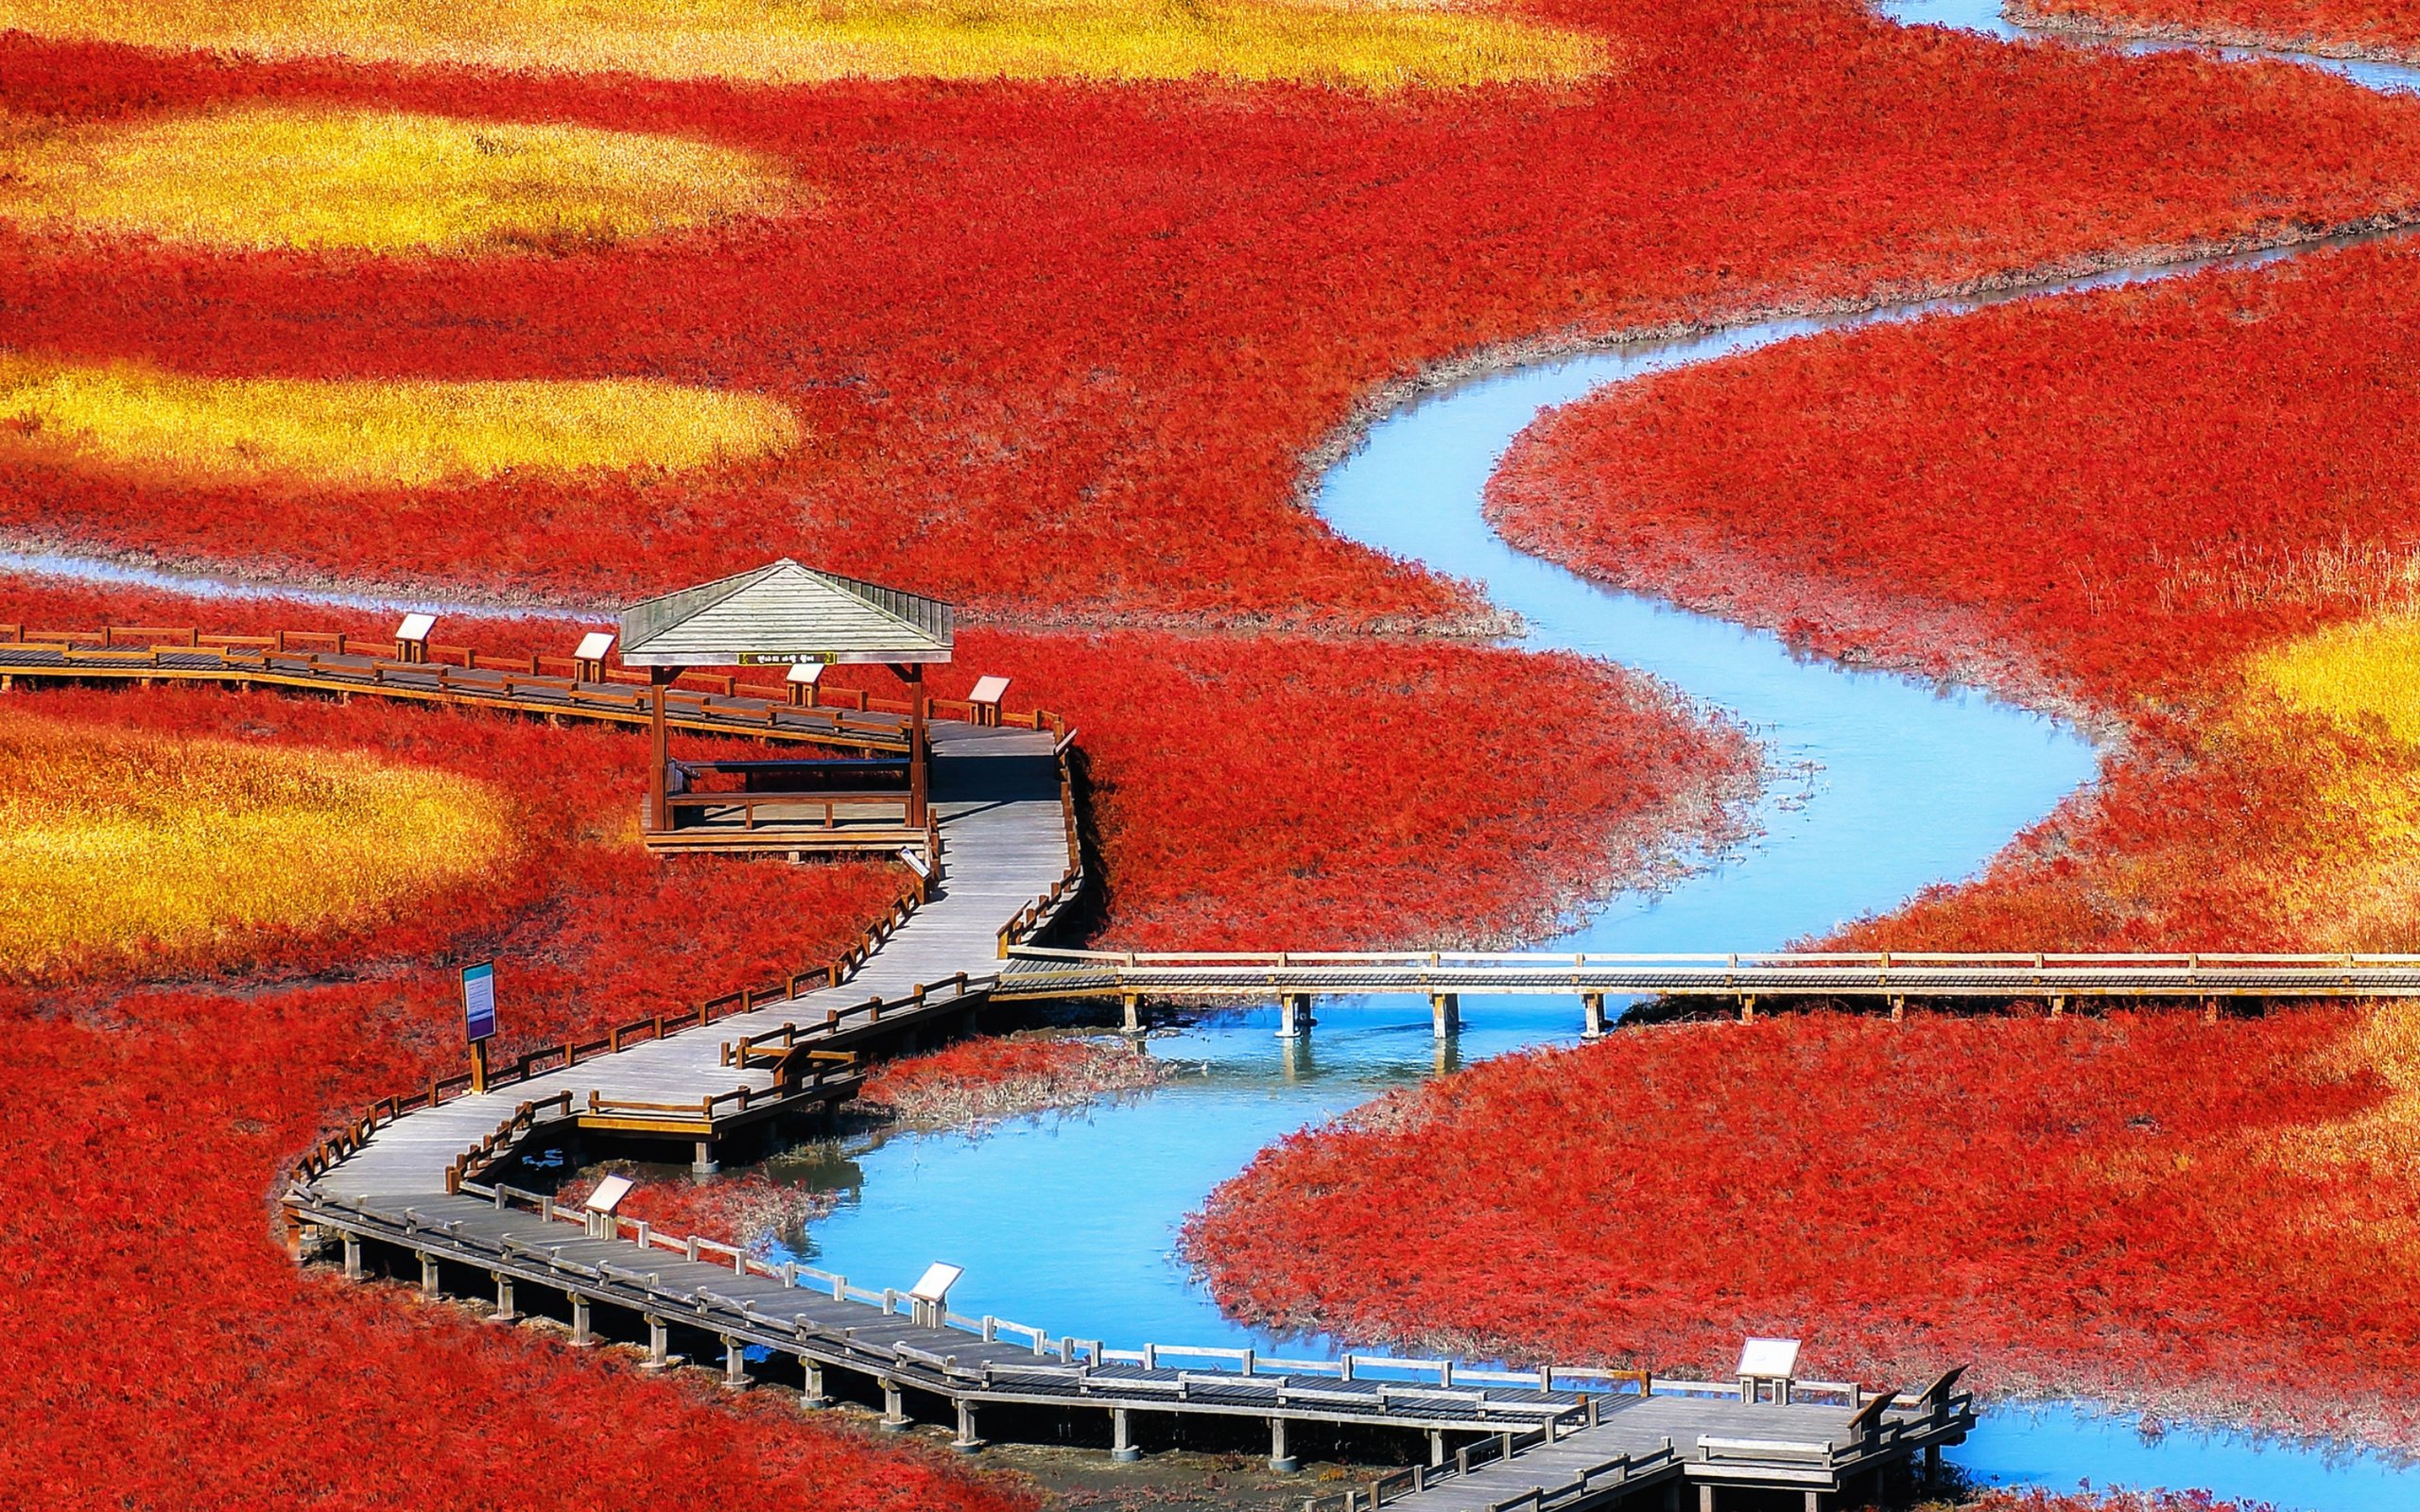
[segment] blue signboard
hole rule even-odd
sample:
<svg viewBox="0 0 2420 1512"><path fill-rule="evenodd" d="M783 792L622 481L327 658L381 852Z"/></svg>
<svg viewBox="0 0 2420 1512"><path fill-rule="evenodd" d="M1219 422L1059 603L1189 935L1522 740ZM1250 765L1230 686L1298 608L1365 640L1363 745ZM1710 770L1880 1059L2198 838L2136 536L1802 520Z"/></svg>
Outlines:
<svg viewBox="0 0 2420 1512"><path fill-rule="evenodd" d="M467 1040L475 1043L486 1040L495 1033L494 969L492 961L463 968L461 972Z"/></svg>

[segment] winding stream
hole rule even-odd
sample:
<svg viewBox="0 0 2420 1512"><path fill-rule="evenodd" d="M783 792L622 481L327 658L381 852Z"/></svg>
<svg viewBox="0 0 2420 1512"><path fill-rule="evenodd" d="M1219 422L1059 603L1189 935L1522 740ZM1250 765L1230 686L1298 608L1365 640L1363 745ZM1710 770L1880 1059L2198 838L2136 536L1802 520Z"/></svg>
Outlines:
<svg viewBox="0 0 2420 1512"><path fill-rule="evenodd" d="M1318 507L1340 535L1481 584L1492 602L1523 617L1526 647L1579 651L1649 672L1746 722L1808 781L1765 799L1761 840L1658 898L1624 897L1549 948L1609 951L1769 947L1897 902L1925 884L1966 875L2094 772L2091 746L2050 720L1982 697L1794 655L1772 636L1604 588L1509 547L1479 516L1480 492L1508 443L1543 407L1574 400L1601 386L1819 331L1972 308L1966 300L1765 324L1523 366L1404 404L1323 480ZM1460 1040L1436 1046L1422 999L1328 1001L1307 1040L1276 1041L1273 1010L1228 1015L1153 1040L1155 1053L1203 1067L1147 1096L966 1135L895 1135L790 1175L839 1194L841 1207L794 1241L820 1263L871 1277L911 1277L936 1258L968 1264L955 1304L1132 1347L1146 1341L1273 1346L1225 1319L1170 1254L1178 1225L1214 1187L1270 1142L1395 1086L1515 1048L1569 1041L1579 1026L1570 999L1470 998ZM2420 1471L2352 1448L2265 1442L2241 1433L2157 1426L2083 1403L1995 1408L1952 1460L1979 1479L2014 1484L2175 1486L2331 1512L2388 1512L2420 1503ZM1901 22L1960 25L2015 38L1990 0L1913 0L1888 12ZM1997 298L2031 298L2292 254L2275 250L2178 266L2114 272ZM2311 59L2373 88L2420 89L2420 71Z"/></svg>

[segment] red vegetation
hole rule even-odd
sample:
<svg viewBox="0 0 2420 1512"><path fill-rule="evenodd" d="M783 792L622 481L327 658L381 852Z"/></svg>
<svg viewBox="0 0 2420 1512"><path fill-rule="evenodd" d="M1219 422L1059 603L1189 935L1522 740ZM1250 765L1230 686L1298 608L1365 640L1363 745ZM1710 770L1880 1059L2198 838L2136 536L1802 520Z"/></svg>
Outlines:
<svg viewBox="0 0 2420 1512"><path fill-rule="evenodd" d="M2308 885L2357 861L2370 816L2343 773L2408 782L2412 754L2393 741L2290 715L2244 687L2238 671L2249 652L2369 611L2409 608L2420 532L2408 464L2420 426L2405 396L2420 368L2420 342L2402 315L2420 295L2420 255L2375 247L2311 255L2268 270L2226 272L1800 341L1629 385L1557 413L1523 437L1491 492L1490 508L1513 537L1593 575L1760 624L1832 655L1975 681L2126 730L2131 741L2096 793L2030 837L1984 880L1856 933L1864 944L2003 949L2408 948L2408 921L2349 919Z"/></svg>
<svg viewBox="0 0 2420 1512"><path fill-rule="evenodd" d="M614 1210L619 1218L648 1223L658 1232L678 1238L692 1235L760 1250L774 1236L828 1214L838 1202L831 1193L778 1183L759 1171L664 1180L629 1162L612 1161L581 1174L557 1192L558 1200L568 1205L582 1202L607 1175L622 1175L636 1183Z"/></svg>
<svg viewBox="0 0 2420 1512"><path fill-rule="evenodd" d="M2272 1503L2221 1502L2204 1492L2150 1491L2087 1492L2053 1492L2037 1489L2019 1490L1991 1489L1957 1504L1957 1512L2276 1512ZM1949 1512L1929 1504L1921 1512Z"/></svg>
<svg viewBox="0 0 2420 1512"><path fill-rule="evenodd" d="M337 1508L458 1504L470 1473L485 1504L536 1506L561 1501L566 1466L578 1463L581 1500L596 1506L696 1505L726 1499L734 1484L791 1505L1025 1512L1027 1495L889 1440L879 1445L770 1391L736 1402L717 1389L643 1378L625 1361L555 1348L394 1297L374 1302L322 1273L297 1273L269 1237L267 1197L280 1165L315 1139L324 1108L354 1108L434 1070L442 996L372 984L246 992L141 990L101 1001L0 1000L0 1065L14 1108L0 1153L0 1192L26 1257L0 1296L0 1327L30 1362L0 1383L0 1480L16 1504L60 1508L241 1509L284 1503ZM635 934L619 947L632 957L668 946Z"/></svg>
<svg viewBox="0 0 2420 1512"><path fill-rule="evenodd" d="M2103 35L2161 38L2358 58L2420 60L2420 7L2410 0L2018 0L2008 8L2011 18L2029 25Z"/></svg>
<svg viewBox="0 0 2420 1512"><path fill-rule="evenodd" d="M2189 1015L2093 1020L1932 1019L1907 1024L1829 1015L1624 1032L1592 1048L1507 1057L1276 1145L1216 1193L1187 1237L1223 1307L1260 1324L1531 1360L1621 1362L1720 1377L1745 1334L1778 1332L1808 1340L1810 1374L1899 1384L1970 1360L1985 1390L2086 1394L2297 1426L2420 1435L2420 1418L2402 1387L2420 1362L2407 1321L2420 1296L2407 1239L2420 1198L2396 1171L2411 1115L2398 1097L2411 1067L2374 1037L2347 1038L2360 1018L2333 1008L2209 1025Z"/></svg>
<svg viewBox="0 0 2420 1512"><path fill-rule="evenodd" d="M883 1063L871 1072L859 1100L903 1122L924 1124L956 1124L1057 1107L1079 1106L1103 1094L1150 1087L1161 1080L1167 1067L1138 1046L1115 1040L1040 1037L1009 1039L972 1038L937 1052Z"/></svg>
<svg viewBox="0 0 2420 1512"><path fill-rule="evenodd" d="M2420 371L2420 335L2403 317L2420 296L2420 256L2400 248L2367 247L2308 255L2271 268L2221 272L1801 340L1627 384L1559 411L1524 434L1490 490L1490 512L1518 541L1596 576L1775 628L1825 653L1995 685L2031 701L2063 700L2112 714L2189 696L2247 650L2356 613L2404 586L2403 567L2420 541L2408 458L2420 444L2420 410L2400 401Z"/></svg>
<svg viewBox="0 0 2420 1512"><path fill-rule="evenodd" d="M1473 91L1381 99L1300 87L861 84L789 90L303 63L267 65L0 39L0 95L13 115L78 122L263 95L680 132L771 153L829 196L816 215L550 258L350 260L303 253L219 256L147 244L61 243L0 232L0 347L213 373L473 378L643 374L770 392L795 407L812 441L787 459L689 482L502 480L476 488L352 495L107 480L25 461L0 469L0 526L76 541L366 578L425 579L596 601L759 561L769 548L1033 621L1119 614L1360 626L1457 620L1476 607L1441 580L1338 541L1295 505L1302 461L1376 387L1483 348L1559 333L1573 338L2119 257L2136 249L2286 234L2415 208L2420 116L2297 70L2224 68L2184 56L2116 60L1889 25L1845 0L1601 5L1547 0L1541 18L1617 34L1624 69L1587 87Z"/></svg>
<svg viewBox="0 0 2420 1512"><path fill-rule="evenodd" d="M1758 756L1740 730L1706 719L1643 678L1582 659L1430 643L1253 641L1141 632L1086 637L967 632L936 693L958 696L981 673L1011 674L1015 701L1044 703L1079 729L1106 938L1138 948L1281 948L1326 941L1342 947L1495 940L1540 931L1571 902L1654 879L1676 853L1722 844L1757 780ZM58 590L26 578L0 592L0 621L75 626L104 622L391 631L391 621L353 621L276 604L218 606L164 594ZM629 732L539 730L494 721L473 723L489 748L586 752L579 760L614 765L613 786L575 811L585 824L634 815L643 757ZM558 627L453 625L440 635L561 654L574 636ZM354 710L368 725L441 763L448 745L415 709ZM680 868L654 868L632 852L623 862L674 888ZM784 868L733 873L781 887ZM835 677L879 688L881 673ZM530 754L538 771L559 756Z"/></svg>
<svg viewBox="0 0 2420 1512"><path fill-rule="evenodd" d="M49 714L318 746L363 747L480 776L510 791L527 836L520 868L487 886L337 936L261 939L250 956L217 963L248 976L242 988L151 988L84 979L68 990L0 989L0 1066L15 1106L0 1148L0 1197L37 1253L0 1297L0 1331L42 1363L0 1384L0 1482L29 1505L233 1508L284 1500L360 1508L450 1495L460 1466L477 1466L483 1496L505 1505L555 1499L562 1463L581 1462L584 1494L601 1505L674 1504L719 1498L735 1478L818 1507L1021 1509L1023 1495L765 1400L731 1411L719 1394L644 1381L621 1364L551 1349L401 1305L367 1305L337 1282L295 1272L270 1238L268 1198L285 1163L369 1100L459 1068L459 1009L445 961L489 952L502 958L506 1053L826 957L896 890L889 868L658 864L595 834L627 826L636 789L625 737L360 700L352 705L165 687L160 690L13 692Z"/></svg>

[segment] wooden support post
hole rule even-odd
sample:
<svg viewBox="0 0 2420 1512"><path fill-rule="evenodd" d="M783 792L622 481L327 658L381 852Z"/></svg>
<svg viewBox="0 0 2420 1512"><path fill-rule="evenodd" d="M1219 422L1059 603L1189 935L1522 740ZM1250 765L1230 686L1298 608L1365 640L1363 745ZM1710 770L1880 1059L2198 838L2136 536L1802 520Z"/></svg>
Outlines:
<svg viewBox="0 0 2420 1512"><path fill-rule="evenodd" d="M575 1292L569 1297L572 1314L572 1331L570 1346L576 1349L583 1349L595 1346L597 1342L593 1331L590 1299Z"/></svg>
<svg viewBox="0 0 2420 1512"><path fill-rule="evenodd" d="M1434 1038L1443 1040L1459 1033L1461 1028L1458 993L1431 994L1432 1030Z"/></svg>
<svg viewBox="0 0 2420 1512"><path fill-rule="evenodd" d="M1928 1487L1938 1482L1941 1469L1941 1452L1939 1444L1931 1444L1925 1448L1923 1458L1924 1471Z"/></svg>
<svg viewBox="0 0 2420 1512"><path fill-rule="evenodd" d="M878 1425L884 1432L901 1432L911 1426L912 1420L905 1411L903 1390L895 1381L886 1380L881 1383L885 1400L885 1412Z"/></svg>
<svg viewBox="0 0 2420 1512"><path fill-rule="evenodd" d="M921 663L897 663L891 670L908 687L910 711L909 725L909 799L907 827L918 830L925 826L929 785L929 741L928 702L925 686L925 669Z"/></svg>
<svg viewBox="0 0 2420 1512"><path fill-rule="evenodd" d="M2205 1022L2214 1023L2218 1022L2219 1014L2219 1004L2215 997L2204 999L2204 1018Z"/></svg>
<svg viewBox="0 0 2420 1512"><path fill-rule="evenodd" d="M958 1426L957 1435L950 1447L958 1453L974 1453L983 1447L982 1440L977 1435L976 1406L971 1400L961 1398L956 1401Z"/></svg>
<svg viewBox="0 0 2420 1512"><path fill-rule="evenodd" d="M1142 1032L1145 1026L1140 993L1130 992L1123 994L1124 1031L1131 1034Z"/></svg>
<svg viewBox="0 0 2420 1512"><path fill-rule="evenodd" d="M1715 1512L1715 1488L1710 1485L1703 1485L1699 1486L1699 1512Z"/></svg>
<svg viewBox="0 0 2420 1512"><path fill-rule="evenodd" d="M1582 993L1583 1018L1583 1039L1591 1040L1602 1038L1606 1034L1605 1010L1605 993L1599 992Z"/></svg>
<svg viewBox="0 0 2420 1512"><path fill-rule="evenodd" d="M484 1039L471 1041L470 1048L471 1073L471 1090L473 1093L484 1093L487 1090L488 1073L486 1044Z"/></svg>
<svg viewBox="0 0 2420 1512"><path fill-rule="evenodd" d="M649 1333L648 1356L638 1367L643 1370L657 1371L671 1368L677 1362L668 1352L669 1327L662 1317L650 1314L643 1316Z"/></svg>
<svg viewBox="0 0 2420 1512"><path fill-rule="evenodd" d="M1902 1022L1905 1017L1905 998L1901 996L1893 996L1889 999L1891 1020L1895 1022Z"/></svg>
<svg viewBox="0 0 2420 1512"><path fill-rule="evenodd" d="M818 1409L829 1406L831 1399L826 1394L822 1364L813 1359L802 1356L801 1360L804 1375L804 1384L802 1389L801 1405L805 1408Z"/></svg>
<svg viewBox="0 0 2420 1512"><path fill-rule="evenodd" d="M713 1143L710 1139L694 1141L694 1154L692 1172L694 1176L711 1176L718 1173L719 1167L715 1158Z"/></svg>
<svg viewBox="0 0 2420 1512"><path fill-rule="evenodd" d="M649 667L649 730L650 750L647 811L642 828L649 833L663 833L672 829L667 809L668 746L666 720L666 706L669 684L679 676L677 667Z"/></svg>
<svg viewBox="0 0 2420 1512"><path fill-rule="evenodd" d="M1280 993L1281 1023L1277 1033L1278 1039L1301 1039L1315 1021L1311 1012L1311 999L1308 994L1293 993Z"/></svg>
<svg viewBox="0 0 2420 1512"><path fill-rule="evenodd" d="M1446 1462L1445 1439L1443 1431L1432 1429L1427 1434L1429 1454L1428 1463L1431 1468L1443 1467Z"/></svg>
<svg viewBox="0 0 2420 1512"><path fill-rule="evenodd" d="M1117 1463L1132 1463L1139 1461L1142 1455L1132 1441L1129 1409L1115 1406L1111 1410L1113 1435L1112 1460Z"/></svg>
<svg viewBox="0 0 2420 1512"><path fill-rule="evenodd" d="M1756 998L1752 994L1742 994L1739 999L1739 1019L1742 1023L1751 1023L1754 1021Z"/></svg>
<svg viewBox="0 0 2420 1512"><path fill-rule="evenodd" d="M434 1302L441 1297L439 1261L432 1255L424 1253L420 1255L421 1278L421 1293L424 1299Z"/></svg>
<svg viewBox="0 0 2420 1512"><path fill-rule="evenodd" d="M361 1241L357 1235L347 1233L342 1238L344 1275L348 1280L358 1281L363 1279L362 1253Z"/></svg>
<svg viewBox="0 0 2420 1512"><path fill-rule="evenodd" d="M2063 1016L2066 1001L2064 996L2054 995L2048 998L2048 1016L2054 1020Z"/></svg>
<svg viewBox="0 0 2420 1512"><path fill-rule="evenodd" d="M1822 1512L1822 1503L1821 1492L1811 1489L1804 1491L1804 1512Z"/></svg>
<svg viewBox="0 0 2420 1512"><path fill-rule="evenodd" d="M1277 1473L1289 1474L1297 1472L1300 1469L1299 1460L1290 1454L1288 1447L1287 1419L1281 1417L1273 1417L1269 1419L1270 1434L1270 1451L1268 1464L1270 1470Z"/></svg>
<svg viewBox="0 0 2420 1512"><path fill-rule="evenodd" d="M725 1372L721 1384L726 1390L742 1391L752 1388L753 1382L747 1374L744 1345L736 1336L723 1335L722 1340L724 1354Z"/></svg>
<svg viewBox="0 0 2420 1512"><path fill-rule="evenodd" d="M496 1294L495 1307L487 1321L496 1324L509 1325L519 1321L521 1314L516 1311L513 1279L506 1273L496 1272L494 1276Z"/></svg>

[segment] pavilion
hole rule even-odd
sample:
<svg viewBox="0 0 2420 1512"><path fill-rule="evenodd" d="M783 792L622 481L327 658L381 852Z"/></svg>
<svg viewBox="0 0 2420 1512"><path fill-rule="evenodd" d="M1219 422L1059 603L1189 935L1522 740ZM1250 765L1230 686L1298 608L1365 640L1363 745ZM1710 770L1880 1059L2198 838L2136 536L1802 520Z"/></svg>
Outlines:
<svg viewBox="0 0 2420 1512"><path fill-rule="evenodd" d="M651 752L644 828L652 847L735 809L759 846L811 828L829 835L839 814L878 823L885 812L897 815L884 829L921 833L928 826L931 745L925 667L952 661L955 612L946 603L807 567L786 558L756 569L634 603L620 615L620 662L648 671ZM751 762L674 762L667 748L665 693L684 669L784 666L809 688L822 666L849 663L887 665L908 686L900 739L873 743L857 755ZM736 778L745 791L727 797L697 793L693 782Z"/></svg>

